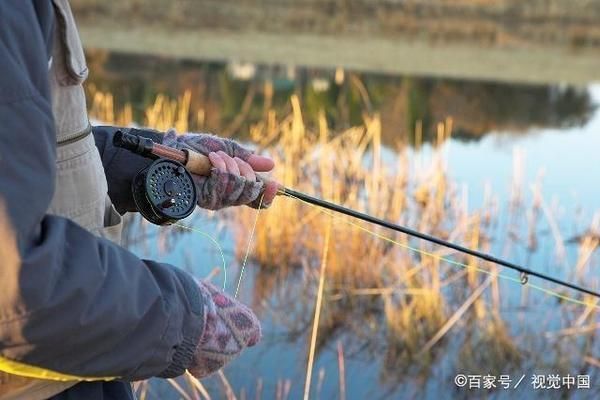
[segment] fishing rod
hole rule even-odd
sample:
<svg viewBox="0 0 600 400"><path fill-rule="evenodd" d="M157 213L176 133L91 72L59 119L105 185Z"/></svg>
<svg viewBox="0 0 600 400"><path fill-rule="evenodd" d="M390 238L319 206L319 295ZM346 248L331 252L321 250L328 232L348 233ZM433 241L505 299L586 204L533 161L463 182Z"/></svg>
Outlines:
<svg viewBox="0 0 600 400"><path fill-rule="evenodd" d="M191 177L186 177L181 168L195 174L205 176L211 173L212 165L207 156L188 150L180 150L156 143L150 139L122 131L116 131L113 141L115 146L124 148L146 157L157 159L152 165L140 172L141 178L134 179L133 187L134 197L142 214L152 222L160 225L172 223L176 220L187 217L195 206L197 195ZM281 187L276 194L300 200L317 206L439 245L516 271L522 274L522 282L526 283L529 276L534 276L546 281L590 295L600 299L600 292L580 286L499 258L495 256L472 249L361 212L287 188ZM167 160L173 164L171 168L163 167L156 172L156 164ZM176 188L184 188L183 192L177 192ZM179 210L179 214L174 215L172 210Z"/></svg>
<svg viewBox="0 0 600 400"><path fill-rule="evenodd" d="M590 289L529 269L519 265L476 250L471 249L412 229L342 206L299 192L284 187L280 192L284 195L301 200L314 205L324 208L383 227L411 236L455 250L520 272L521 274L534 276L547 281L600 298L600 293Z"/></svg>

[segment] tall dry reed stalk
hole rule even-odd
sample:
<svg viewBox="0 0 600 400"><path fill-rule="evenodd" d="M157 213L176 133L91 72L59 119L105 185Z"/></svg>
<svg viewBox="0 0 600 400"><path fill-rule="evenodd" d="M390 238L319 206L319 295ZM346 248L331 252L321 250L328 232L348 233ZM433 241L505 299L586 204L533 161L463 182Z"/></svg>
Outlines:
<svg viewBox="0 0 600 400"><path fill-rule="evenodd" d="M465 337L458 356L463 364L498 371L505 365L518 366L522 357L501 315L501 299L496 268L442 249L376 228L333 216L330 248L324 279L327 283L324 293L316 351L339 331L351 331L355 337L383 356L385 380L400 379L393 371L414 369L425 375L440 357L442 345L450 332L460 325ZM449 180L444 144L452 134L452 119L439 123L431 157L416 155L400 143L393 153L383 147L381 139L381 120L377 114L365 114L361 125L338 132L331 131L322 112L314 129L305 125L299 96L293 95L290 100L291 114L281 117L271 110L250 129L250 140L274 157L277 167L273 177L284 185L395 222L415 227L425 232L465 244L476 249L489 250L491 231L497 226L498 208L488 184L483 209L473 212L469 210L466 188L461 191ZM277 292L290 304L289 293L277 290L289 274L301 271L303 284L294 305L301 310L291 319L282 318L292 331L306 329L310 324L312 301L318 293L318 270L323 237L332 217L299 201L282 198L277 200L268 212L261 213L251 254L257 268L253 295L257 307ZM190 110L190 91L173 100L160 95L145 111L141 124L163 130L174 127L181 132L187 131L189 121L195 116L204 119L203 110ZM133 123L131 105L116 110L111 94L93 91L89 114L101 121L124 125ZM523 154L517 151L510 202L512 217L504 248L508 251L512 244L511 235L518 236L517 223L524 204L522 185ZM591 230L582 240L573 275L575 279L584 279L591 255L600 243L598 228L600 218L596 218ZM237 208L228 212L238 230L235 249L239 259L247 249L247 227L252 225L255 214L251 209ZM534 251L537 246L536 226L540 223L541 196L527 212L529 250ZM596 309L589 307L570 317L579 330L590 336L595 330L585 329L597 316ZM226 398L236 398L235 393L224 374L219 374ZM287 398L290 381L281 381L276 391L276 398ZM417 150L422 146L422 123L416 122L414 136ZM451 257L466 264L466 270L450 266L439 257ZM209 398L205 388L192 382L194 396ZM548 207L544 211L555 237L560 237ZM483 275L474 268L488 268L490 275ZM145 397L149 390L143 384L138 391ZM260 379L255 393L262 393L263 385ZM409 251L404 246L418 248L421 253ZM485 352L477 351L482 345L491 350ZM397 243L380 239L384 235ZM568 345L578 346L574 338ZM174 385L176 390L183 390L181 385Z"/></svg>

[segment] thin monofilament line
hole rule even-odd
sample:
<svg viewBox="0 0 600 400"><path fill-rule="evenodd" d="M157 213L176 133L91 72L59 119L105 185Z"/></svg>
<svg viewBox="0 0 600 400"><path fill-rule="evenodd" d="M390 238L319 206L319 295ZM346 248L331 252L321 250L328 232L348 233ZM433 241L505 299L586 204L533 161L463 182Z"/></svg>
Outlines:
<svg viewBox="0 0 600 400"><path fill-rule="evenodd" d="M299 192L285 188L283 193L311 204L343 214L411 236L476 257L480 259L500 265L517 271L523 274L537 277L544 280L584 293L592 295L600 299L600 292L595 291L554 277L549 275L526 268L522 266L479 251L468 248L439 238L407 227L392 223L376 217L354 210Z"/></svg>
<svg viewBox="0 0 600 400"><path fill-rule="evenodd" d="M180 228L188 230L202 235L210 239L217 248L220 254L222 261L222 266L224 275L223 286L223 291L225 291L227 280L227 271L224 253L220 245L216 239L209 234L205 232L195 228L189 227L185 225L178 223L173 223L172 226L176 226Z"/></svg>
<svg viewBox="0 0 600 400"><path fill-rule="evenodd" d="M242 279L249 255L253 241L254 236L261 209L264 196L264 192L260 198L258 208L257 208L253 225L249 238L245 254L241 268L240 273L235 292L234 298L237 298Z"/></svg>
<svg viewBox="0 0 600 400"><path fill-rule="evenodd" d="M311 203L301 198L297 197L286 190L285 194L289 197L298 200L307 205L316 208L321 212L347 224L355 227L369 234L378 238L420 254L435 258L448 263L454 265L484 273L490 275L494 275L506 280L512 281L542 292L560 299L581 305L588 306L593 308L600 309L600 306L597 301L593 302L586 302L540 286L530 283L523 284L521 280L507 275L495 273L476 266L468 265L461 262L446 258L437 254L416 248L406 244L401 243L389 237L380 234L352 221L338 215L333 212Z"/></svg>

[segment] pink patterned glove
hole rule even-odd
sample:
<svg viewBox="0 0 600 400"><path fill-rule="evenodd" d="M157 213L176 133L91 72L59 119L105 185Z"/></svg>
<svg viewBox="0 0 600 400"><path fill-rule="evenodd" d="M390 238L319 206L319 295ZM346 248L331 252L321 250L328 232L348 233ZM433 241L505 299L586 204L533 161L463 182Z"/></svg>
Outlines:
<svg viewBox="0 0 600 400"><path fill-rule="evenodd" d="M267 208L274 198L277 187L276 183L266 185L256 178L254 171L268 171L274 167L271 159L255 155L232 140L208 134L187 133L179 136L174 130L170 130L163 136L163 144L180 149L188 149L209 156L214 167L209 176L193 176L199 194L198 205L203 208L215 210L230 206L247 205L258 209L261 197L264 193L262 208Z"/></svg>
<svg viewBox="0 0 600 400"><path fill-rule="evenodd" d="M203 334L191 364L188 369L191 374L197 378L202 378L219 370L227 363L239 355L244 348L256 345L261 337L260 323L254 314L248 307L220 291L209 282L199 282L200 291L204 299L206 320Z"/></svg>

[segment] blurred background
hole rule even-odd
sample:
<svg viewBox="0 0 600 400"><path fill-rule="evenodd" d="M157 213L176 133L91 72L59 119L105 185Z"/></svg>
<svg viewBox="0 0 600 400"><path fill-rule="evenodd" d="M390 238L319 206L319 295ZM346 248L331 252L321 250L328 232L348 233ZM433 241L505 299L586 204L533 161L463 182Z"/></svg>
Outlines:
<svg viewBox="0 0 600 400"><path fill-rule="evenodd" d="M86 89L90 114L96 122L218 134L232 137L276 158L275 177L287 186L471 247L592 288L600 288L600 159L600 0L279 0L123 1L71 0L91 69ZM240 282L239 297L253 306L264 324L264 340L216 375L198 383L189 377L137 384L140 399L258 398L295 399L304 396L307 370L311 370L310 399L516 398L597 398L600 394L600 357L598 300L532 278L523 286L517 273L382 229L324 213L297 200L281 198L266 212L241 207L215 213L199 210L179 227L155 228L134 215L128 216L127 245L137 254L176 264L235 293ZM590 376L590 388L532 389L531 375ZM454 377L459 373L511 379L511 388L466 389L455 386ZM311 344L317 297L322 300L315 344ZM323 252L329 231L329 252Z"/></svg>

